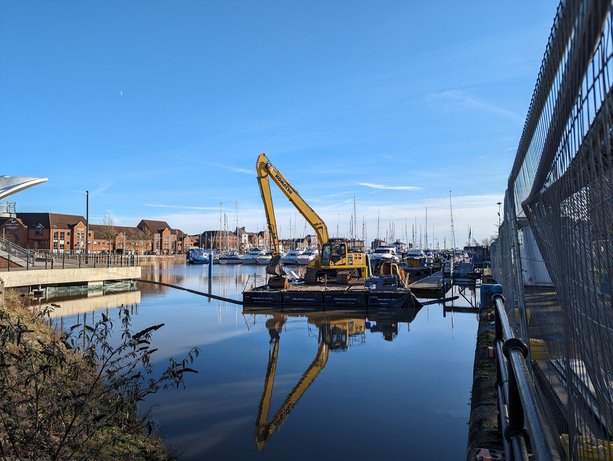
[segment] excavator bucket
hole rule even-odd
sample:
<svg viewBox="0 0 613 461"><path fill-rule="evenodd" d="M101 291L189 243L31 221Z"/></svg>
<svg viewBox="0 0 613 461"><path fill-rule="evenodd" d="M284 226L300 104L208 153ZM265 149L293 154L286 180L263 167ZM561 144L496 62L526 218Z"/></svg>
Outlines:
<svg viewBox="0 0 613 461"><path fill-rule="evenodd" d="M266 268L266 273L270 275L279 276L283 276L285 275L282 264L280 255L275 255L268 264Z"/></svg>

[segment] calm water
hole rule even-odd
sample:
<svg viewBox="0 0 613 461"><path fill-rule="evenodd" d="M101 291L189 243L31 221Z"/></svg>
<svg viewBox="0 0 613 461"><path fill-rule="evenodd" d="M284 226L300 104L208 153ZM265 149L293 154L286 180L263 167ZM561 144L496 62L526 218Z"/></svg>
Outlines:
<svg viewBox="0 0 613 461"><path fill-rule="evenodd" d="M372 460L386 457L416 460L445 459L464 459L477 323L476 314L443 313L442 305L432 305L398 315L365 318L354 313L326 319L319 314L293 313L286 317L244 313L241 306L215 301L179 290L139 283L140 293L134 293L134 330L158 323L166 323L154 336L154 345L159 348L156 367L162 369L170 356L182 357L194 346L199 346L201 353L194 366L200 373L187 377L185 390L161 391L146 403L155 406L154 417L158 422L160 435L186 460L222 459L309 460ZM241 300L241 291L255 281L262 284L264 273L261 267L215 265L212 285L214 294ZM177 264L143 270L143 277L204 291L208 290L208 267ZM84 306L89 320L100 312ZM74 313L63 320L66 325L75 320Z"/></svg>

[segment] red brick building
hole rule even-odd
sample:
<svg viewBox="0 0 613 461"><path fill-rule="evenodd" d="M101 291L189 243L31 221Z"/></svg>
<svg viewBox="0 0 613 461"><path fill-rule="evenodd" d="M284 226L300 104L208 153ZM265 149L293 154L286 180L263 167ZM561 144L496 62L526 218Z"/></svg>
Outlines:
<svg viewBox="0 0 613 461"><path fill-rule="evenodd" d="M171 227L164 221L142 219L136 227L144 233L151 243L149 252L150 251L155 254L166 255L175 253L177 242L176 243L177 234L173 232Z"/></svg>
<svg viewBox="0 0 613 461"><path fill-rule="evenodd" d="M164 221L142 219L136 227L118 226L111 224L90 224L88 243L86 243L86 221L83 216L52 213L17 213L13 212L0 216L0 236L22 247L50 253L84 253L87 245L90 253L156 254L165 255L184 253L189 247L200 246L221 250L230 249L239 249L246 250L253 247L265 248L269 246L269 231L248 232L243 228L237 228L236 232L226 231L206 231L199 235L188 235L178 229L173 229Z"/></svg>
<svg viewBox="0 0 613 461"><path fill-rule="evenodd" d="M82 216L51 213L17 213L13 216L0 219L0 227L6 239L26 248L59 253L66 252L82 252L85 248L85 241L86 221Z"/></svg>

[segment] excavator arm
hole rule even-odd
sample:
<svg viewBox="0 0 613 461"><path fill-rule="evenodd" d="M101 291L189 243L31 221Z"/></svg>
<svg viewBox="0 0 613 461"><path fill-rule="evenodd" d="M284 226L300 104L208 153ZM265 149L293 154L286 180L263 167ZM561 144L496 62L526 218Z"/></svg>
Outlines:
<svg viewBox="0 0 613 461"><path fill-rule="evenodd" d="M255 439L258 449L262 450L267 442L280 428L289 414L300 399L326 365L329 353L329 347L324 341L320 339L318 350L315 358L300 380L288 395L270 422L267 421L271 401L278 354L278 339L274 342L273 349L269 355L269 361L264 390L259 408L255 431Z"/></svg>
<svg viewBox="0 0 613 461"><path fill-rule="evenodd" d="M277 228L270 186L269 176L279 188L313 228L316 234L319 248L329 240L327 226L319 216L302 198L289 182L278 169L273 166L264 153L258 156L256 164L257 177L261 195L264 205L266 217L274 252L279 255L279 244Z"/></svg>

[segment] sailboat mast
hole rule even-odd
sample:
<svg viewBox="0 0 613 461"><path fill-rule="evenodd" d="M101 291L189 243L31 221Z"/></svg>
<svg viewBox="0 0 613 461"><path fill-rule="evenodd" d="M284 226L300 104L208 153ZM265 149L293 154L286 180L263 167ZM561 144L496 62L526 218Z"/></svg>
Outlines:
<svg viewBox="0 0 613 461"><path fill-rule="evenodd" d="M429 247L428 242L428 221L427 206L425 209L425 247L426 249Z"/></svg>
<svg viewBox="0 0 613 461"><path fill-rule="evenodd" d="M377 237L375 238L379 239L380 237L380 210L378 210L377 223Z"/></svg>
<svg viewBox="0 0 613 461"><path fill-rule="evenodd" d="M454 251L456 247L455 234L454 228L453 213L451 197L451 191L449 191L450 212L451 218L451 227L452 239L453 247Z"/></svg>
<svg viewBox="0 0 613 461"><path fill-rule="evenodd" d="M354 195L353 200L353 232L352 234L353 246L355 246L355 242L357 235L357 222L356 203L356 199Z"/></svg>

